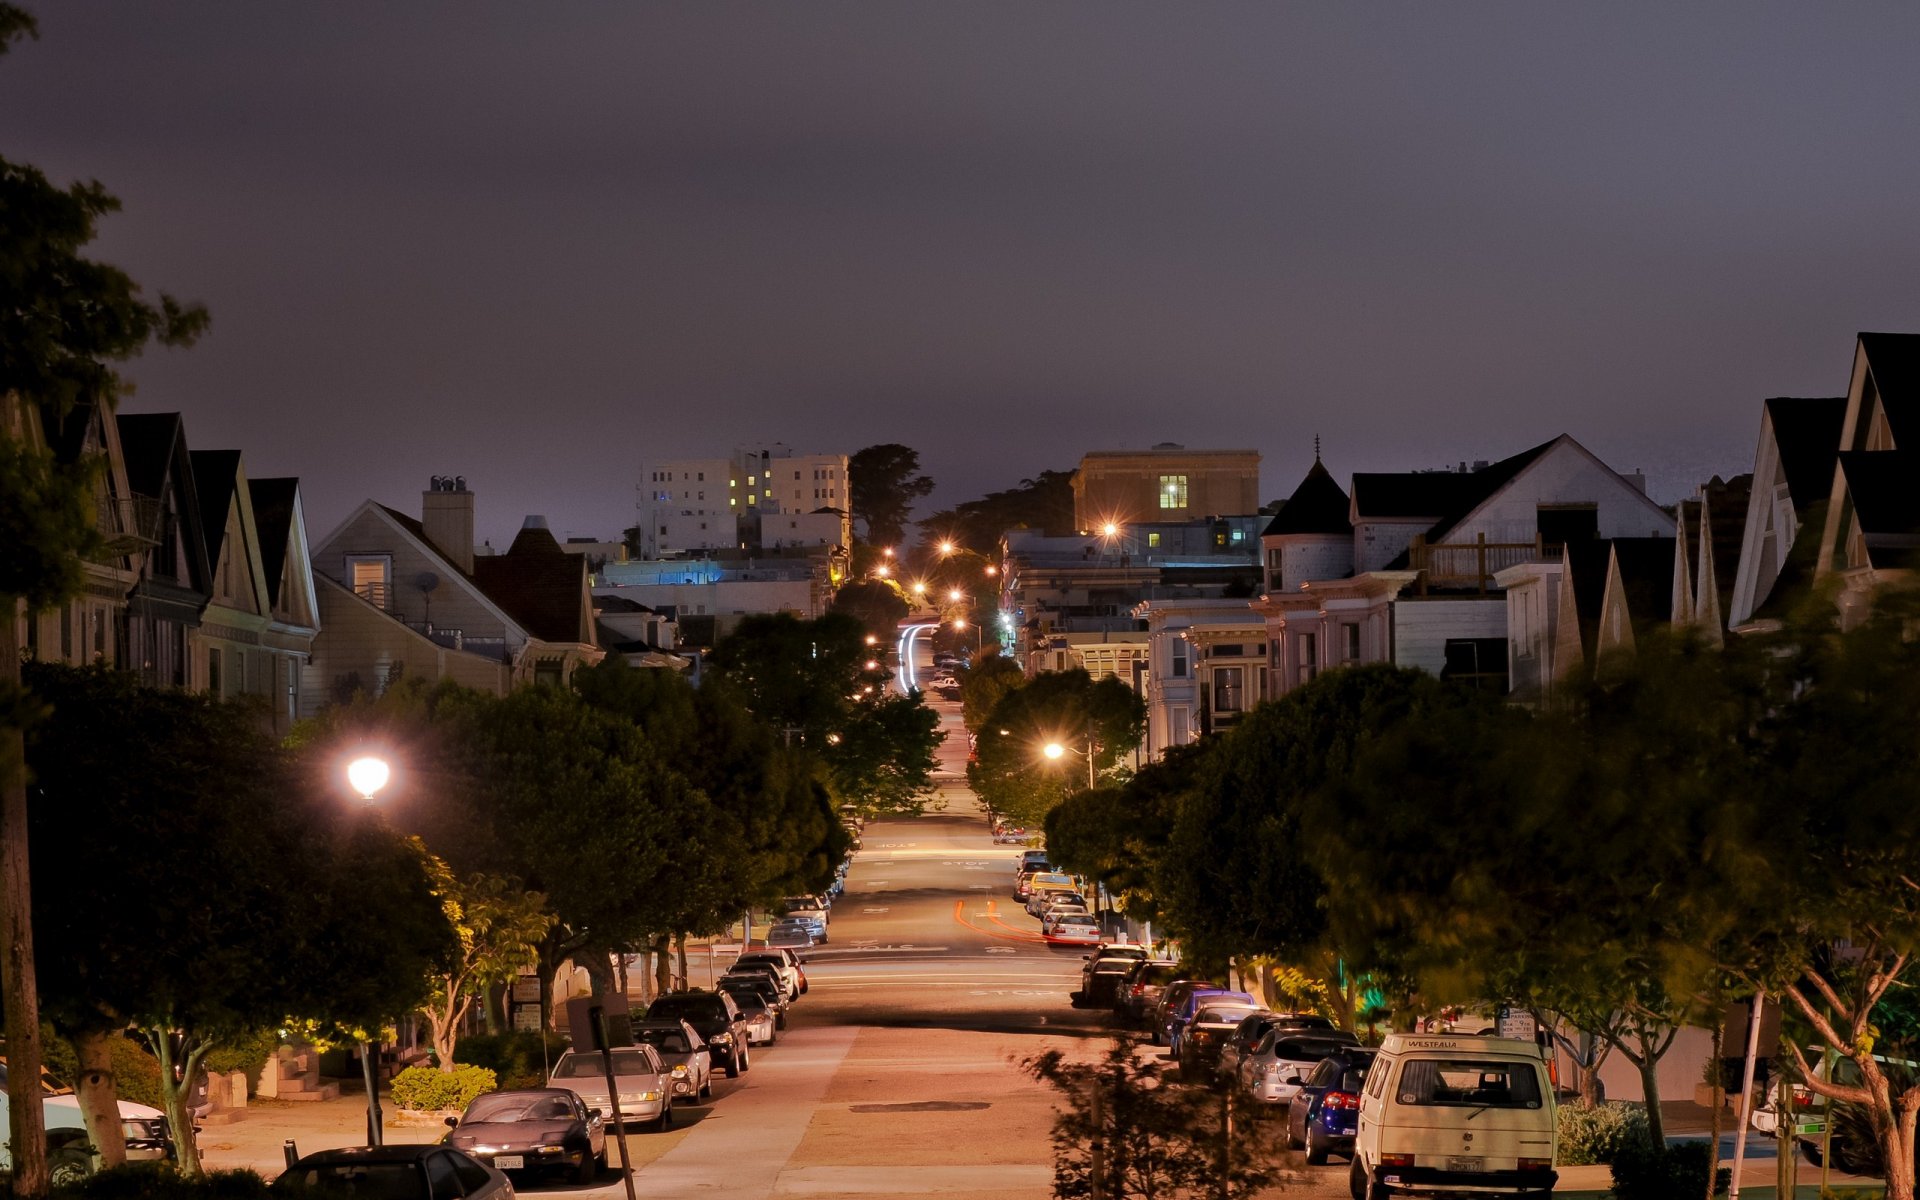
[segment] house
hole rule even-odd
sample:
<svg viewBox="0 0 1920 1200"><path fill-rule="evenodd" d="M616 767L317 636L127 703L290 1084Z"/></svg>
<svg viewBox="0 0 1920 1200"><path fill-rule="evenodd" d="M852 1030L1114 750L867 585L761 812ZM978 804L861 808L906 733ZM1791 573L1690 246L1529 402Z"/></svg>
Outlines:
<svg viewBox="0 0 1920 1200"><path fill-rule="evenodd" d="M1920 409L1920 334L1860 333L1858 337L1834 472L1815 569L1815 579L1835 581L1842 625L1849 628L1865 618L1879 589L1910 584L1920 545Z"/></svg>
<svg viewBox="0 0 1920 1200"><path fill-rule="evenodd" d="M0 431L29 447L44 447L65 465L96 456L104 462L94 486L95 530L103 542L103 552L81 562L81 591L59 606L30 615L8 614L15 645L22 656L77 665L127 663L132 655L128 598L148 551L147 513L132 492L115 419L102 405L81 403L59 421L49 411L12 393L0 395Z"/></svg>
<svg viewBox="0 0 1920 1200"><path fill-rule="evenodd" d="M692 658L674 652L680 638L677 621L627 597L595 593L593 597L596 634L602 649L610 654L619 654L632 666L686 670L693 666Z"/></svg>
<svg viewBox="0 0 1920 1200"><path fill-rule="evenodd" d="M274 732L284 734L302 713L301 687L319 630L319 612L298 478L278 477L248 481L248 487L266 587L267 625L261 633L261 645L272 658L273 684L271 709Z"/></svg>
<svg viewBox="0 0 1920 1200"><path fill-rule="evenodd" d="M1123 629L1092 632L1051 634L1036 646L1027 658L1026 669L1030 675L1043 671L1085 670L1094 681L1111 676L1137 691L1143 688L1148 652L1148 638L1145 630Z"/></svg>
<svg viewBox="0 0 1920 1200"><path fill-rule="evenodd" d="M148 686L205 689L205 663L191 654L189 645L211 596L212 574L201 524L202 514L182 418L178 413L120 414L116 419L130 488L136 497L148 543L128 598L130 666Z"/></svg>
<svg viewBox="0 0 1920 1200"><path fill-rule="evenodd" d="M1750 508L1752 475L1742 475L1726 482L1716 476L1693 498L1679 504L1674 543L1675 560L1669 574L1673 589L1669 605L1673 625L1694 630L1712 645L1722 646L1739 567L1742 542Z"/></svg>
<svg viewBox="0 0 1920 1200"><path fill-rule="evenodd" d="M1749 632L1775 620L1774 601L1805 590L1812 581L1849 398L1835 397L1768 399L1762 406L1761 428L1737 565L1726 615L1729 629ZM1804 529L1812 529L1812 537L1799 537Z"/></svg>
<svg viewBox="0 0 1920 1200"><path fill-rule="evenodd" d="M1329 667L1384 661L1504 691L1509 688L1511 645L1506 587L1528 581L1526 599L1537 620L1525 634L1534 673L1560 630L1558 585L1538 566L1555 561L1572 542L1670 532L1671 517L1644 494L1644 482L1615 473L1571 437L1564 435L1503 460L1455 470L1356 474L1349 494L1341 491L1318 459L1262 536L1267 590L1252 606L1265 619L1269 658L1269 695L1281 696ZM1338 512L1342 495L1348 500L1344 523Z"/></svg>
<svg viewBox="0 0 1920 1200"><path fill-rule="evenodd" d="M362 689L377 694L405 673L450 680L498 693L529 682L562 683L576 666L599 660L585 556L565 553L540 516L529 516L506 553L474 554L474 496L461 477L436 476L423 494L419 520L368 499L316 547L312 557L324 631L316 641L311 673L302 688L309 711Z"/></svg>
<svg viewBox="0 0 1920 1200"><path fill-rule="evenodd" d="M1000 582L999 615L1000 637L1028 673L1046 669L1050 652L1090 640L1084 635L1115 634L1138 629L1133 606L1148 599L1252 596L1259 584L1259 531L1265 520L1254 514L1186 521L1115 525L1092 533L1061 537L1030 529L1007 530L1002 536L995 576Z"/></svg>
<svg viewBox="0 0 1920 1200"><path fill-rule="evenodd" d="M1265 622L1241 599L1219 598L1148 599L1136 605L1131 614L1145 626L1147 642L1145 685L1140 689L1147 708L1146 755L1155 762L1171 748L1231 727L1267 694Z"/></svg>

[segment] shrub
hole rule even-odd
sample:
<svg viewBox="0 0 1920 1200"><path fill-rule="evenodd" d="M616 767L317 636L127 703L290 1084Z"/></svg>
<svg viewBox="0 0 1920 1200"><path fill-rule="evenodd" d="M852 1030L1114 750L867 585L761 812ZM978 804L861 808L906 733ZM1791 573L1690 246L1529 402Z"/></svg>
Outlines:
<svg viewBox="0 0 1920 1200"><path fill-rule="evenodd" d="M521 1030L500 1034L471 1035L460 1038L457 1047L459 1056L468 1063L493 1069L504 1089L512 1089L545 1086L547 1064L558 1059L570 1044L567 1038L558 1034L545 1034L546 1052L543 1060L541 1033Z"/></svg>
<svg viewBox="0 0 1920 1200"><path fill-rule="evenodd" d="M1643 1141L1628 1143L1612 1165L1613 1194L1616 1200L1672 1200L1676 1197L1695 1197L1703 1194L1712 1148L1706 1141L1689 1141L1657 1148ZM1726 1194L1730 1184L1731 1170L1722 1168L1716 1172L1714 1195Z"/></svg>
<svg viewBox="0 0 1920 1200"><path fill-rule="evenodd" d="M171 1163L139 1163L100 1172L78 1184L54 1189L53 1196L58 1200L265 1200L269 1195L266 1182L261 1176L246 1170L213 1171L200 1178L183 1177Z"/></svg>
<svg viewBox="0 0 1920 1200"><path fill-rule="evenodd" d="M1646 1145L1650 1137L1644 1106L1615 1102L1599 1104L1589 1109L1571 1103L1558 1109L1558 1165L1569 1166L1613 1163L1629 1144Z"/></svg>
<svg viewBox="0 0 1920 1200"><path fill-rule="evenodd" d="M392 1098L401 1108L419 1111L462 1110L476 1098L497 1088L497 1077L494 1071L479 1066L457 1065L453 1072L444 1072L435 1067L418 1066L407 1068L394 1077L391 1086Z"/></svg>
<svg viewBox="0 0 1920 1200"><path fill-rule="evenodd" d="M257 1090L260 1073L279 1045L279 1034L273 1030L264 1030L256 1034L216 1048L208 1053L204 1060L205 1070L214 1073L242 1072L246 1077L250 1095Z"/></svg>

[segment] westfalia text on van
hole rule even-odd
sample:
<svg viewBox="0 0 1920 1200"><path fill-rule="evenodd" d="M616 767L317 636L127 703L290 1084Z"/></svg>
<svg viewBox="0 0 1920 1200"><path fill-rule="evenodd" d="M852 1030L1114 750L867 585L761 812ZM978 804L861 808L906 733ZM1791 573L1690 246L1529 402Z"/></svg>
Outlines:
<svg viewBox="0 0 1920 1200"><path fill-rule="evenodd" d="M1539 1047L1528 1041L1471 1036L1392 1034L1385 1039L1363 1089L1352 1169L1352 1191L1357 1200L1383 1200L1390 1196L1550 1196L1558 1176L1554 1170L1556 1123L1553 1093Z"/></svg>

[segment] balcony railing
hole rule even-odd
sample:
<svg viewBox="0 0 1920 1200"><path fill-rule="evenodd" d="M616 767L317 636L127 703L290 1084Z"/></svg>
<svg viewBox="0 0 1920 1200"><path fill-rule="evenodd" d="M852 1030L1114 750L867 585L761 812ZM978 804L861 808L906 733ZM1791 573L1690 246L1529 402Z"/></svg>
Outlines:
<svg viewBox="0 0 1920 1200"><path fill-rule="evenodd" d="M1499 571L1524 563L1545 561L1549 553L1557 553L1560 547L1547 545L1537 534L1533 542L1489 543L1481 533L1472 543L1428 544L1424 535L1416 536L1409 548L1410 567L1419 572L1418 592L1423 595L1430 590L1488 592L1493 589L1494 577Z"/></svg>

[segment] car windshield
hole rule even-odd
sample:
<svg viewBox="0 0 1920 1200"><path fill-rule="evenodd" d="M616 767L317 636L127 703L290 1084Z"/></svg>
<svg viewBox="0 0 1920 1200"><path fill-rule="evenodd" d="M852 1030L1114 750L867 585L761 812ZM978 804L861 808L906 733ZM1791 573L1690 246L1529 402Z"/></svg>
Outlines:
<svg viewBox="0 0 1920 1200"><path fill-rule="evenodd" d="M354 1197L358 1200L422 1200L427 1194L418 1165L412 1162L337 1162L298 1167L283 1174L275 1182L271 1190L278 1194L288 1193Z"/></svg>
<svg viewBox="0 0 1920 1200"><path fill-rule="evenodd" d="M479 1097L468 1108L462 1118L463 1123L505 1123L521 1121L567 1120L573 1116L571 1105L564 1096L522 1092L502 1092Z"/></svg>
<svg viewBox="0 0 1920 1200"><path fill-rule="evenodd" d="M1273 1056L1277 1059L1293 1062L1315 1064L1337 1051L1346 1047L1344 1043L1322 1039L1279 1038L1273 1044Z"/></svg>
<svg viewBox="0 0 1920 1200"><path fill-rule="evenodd" d="M764 997L756 991L746 988L728 988L729 993L733 995L737 1006L744 1010L758 1010L767 1008L767 1003Z"/></svg>
<svg viewBox="0 0 1920 1200"><path fill-rule="evenodd" d="M1416 1059L1405 1062L1395 1091L1401 1105L1536 1109L1542 1106L1537 1067L1530 1063L1487 1059L1439 1060Z"/></svg>
<svg viewBox="0 0 1920 1200"><path fill-rule="evenodd" d="M606 1069L601 1051L576 1053L570 1052L555 1066L554 1078L577 1079L604 1078ZM616 1050L612 1053L615 1075L635 1075L653 1073L653 1069L645 1054L637 1050Z"/></svg>
<svg viewBox="0 0 1920 1200"><path fill-rule="evenodd" d="M1152 986L1164 985L1179 978L1182 969L1176 965L1149 964L1142 968L1134 981Z"/></svg>
<svg viewBox="0 0 1920 1200"><path fill-rule="evenodd" d="M702 1020L722 1020L720 1003L717 997L707 996L667 996L656 999L648 1009L647 1016L683 1019L696 1023Z"/></svg>
<svg viewBox="0 0 1920 1200"><path fill-rule="evenodd" d="M683 1032L676 1030L654 1029L635 1030L635 1036L640 1040L655 1047L664 1053L673 1054L689 1053L691 1048Z"/></svg>

